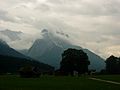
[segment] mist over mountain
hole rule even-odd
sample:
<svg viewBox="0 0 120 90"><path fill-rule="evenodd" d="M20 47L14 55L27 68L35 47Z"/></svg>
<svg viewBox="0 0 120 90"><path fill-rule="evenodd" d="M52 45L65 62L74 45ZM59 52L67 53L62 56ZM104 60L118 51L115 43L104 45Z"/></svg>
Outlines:
<svg viewBox="0 0 120 90"><path fill-rule="evenodd" d="M70 36L67 34L61 31L57 31L53 33L46 29L43 29L40 34L42 34L42 38L36 39L35 41L29 50L25 49L19 50L20 53L19 53L10 47L2 40L0 42L1 43L0 48L1 52L0 53L2 56L4 53L9 56L13 56L22 57L20 56L24 57L24 55L26 55L39 61L53 66L56 68L59 68L61 59L61 55L63 52L65 50L69 48L81 49L85 51L88 54L90 62L91 62L91 65L88 67L91 69L96 69L97 71L101 71L100 70L105 68L105 63L103 59L94 53L87 49L85 49L70 42ZM18 40L17 42L19 42L19 37L20 38L24 38L19 36L19 35L23 33L21 32L16 32L8 30L5 30L4 33L6 33L6 37L7 35L10 39L11 38L8 33L12 33L11 36L14 32L15 37L14 35L12 38L16 38L17 41L18 38ZM18 43L20 47L22 44L23 42L23 44L25 48L27 43L32 43L31 40L32 42L31 38L25 45L23 40L22 42L21 39L20 42L21 40L21 45ZM3 33L3 31L0 31L0 33ZM15 39L11 39L14 41ZM26 40L27 40L26 38L25 42ZM22 56L21 54L22 52ZM3 45L4 44L6 45ZM26 59L26 56L25 57Z"/></svg>
<svg viewBox="0 0 120 90"><path fill-rule="evenodd" d="M0 33L8 37L11 41L20 40L20 38L21 40L20 35L24 34L22 32L18 31L12 31L8 29L7 29L0 31Z"/></svg>
<svg viewBox="0 0 120 90"><path fill-rule="evenodd" d="M15 31L8 29L3 29L5 30L0 30L0 39L5 40L3 41L7 42L8 45L13 48L17 50L28 49L29 49L32 44L33 44L34 40L36 40L37 36L38 35L30 35L30 34L19 31Z"/></svg>
<svg viewBox="0 0 120 90"><path fill-rule="evenodd" d="M92 50L99 55L104 58L106 58L110 56L111 55L120 56L120 40L119 42L120 34L120 24L119 26L120 20L119 21L120 13L120 0L68 0L1 0L0 5L1 6L0 11L0 29L4 30L7 29L14 31L20 31L25 34L30 34L30 36L25 35L21 40L18 40L18 42L11 42L11 39L7 36L3 34L0 33L0 38L5 39L5 41L9 41L9 43L7 42L12 48L20 50L23 49L29 49L35 40L41 36L40 31L45 28L46 28L50 31L57 31L57 34L62 37L63 36L70 37L73 41L77 45L88 48ZM38 37L36 37L37 35L38 33ZM16 39L11 38L14 40ZM35 38L34 40L32 39Z"/></svg>
<svg viewBox="0 0 120 90"><path fill-rule="evenodd" d="M94 53L90 51L87 49L83 49L82 47L74 45L68 41L64 39L65 37L69 38L69 35L59 32L59 33L57 32L56 34L60 34L59 35L56 35L55 35L51 33L49 33L46 29L42 31L43 37L42 39L37 39L32 46L28 51L28 54L27 55L40 61L47 64L54 66L55 68L59 68L61 59L62 59L61 56L61 55L63 52L65 50L69 48L81 49L85 51L88 54L90 62L91 62L91 65L88 67L91 69L96 69L97 71L101 71L100 70L105 68L105 64L104 59L103 59ZM64 38L62 38L58 36L61 35L62 35L62 36Z"/></svg>

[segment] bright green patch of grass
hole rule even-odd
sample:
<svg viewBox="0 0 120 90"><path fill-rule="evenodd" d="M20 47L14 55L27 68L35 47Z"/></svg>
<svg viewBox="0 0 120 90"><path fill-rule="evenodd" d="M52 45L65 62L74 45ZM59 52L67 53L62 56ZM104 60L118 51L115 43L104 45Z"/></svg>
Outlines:
<svg viewBox="0 0 120 90"><path fill-rule="evenodd" d="M88 79L88 77L69 77L71 76L67 77L63 77L47 76L43 76L39 78L21 78L17 76L0 76L0 90L120 90L120 86L118 85L111 84L103 82L96 81Z"/></svg>

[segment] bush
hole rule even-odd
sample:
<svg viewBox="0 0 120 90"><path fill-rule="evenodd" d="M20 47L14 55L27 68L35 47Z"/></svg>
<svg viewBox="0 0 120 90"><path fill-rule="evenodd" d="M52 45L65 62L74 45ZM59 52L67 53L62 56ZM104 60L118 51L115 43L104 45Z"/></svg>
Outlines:
<svg viewBox="0 0 120 90"><path fill-rule="evenodd" d="M30 78L39 77L41 73L40 72L39 68L38 67L26 66L21 68L20 68L19 72L20 76L26 78Z"/></svg>

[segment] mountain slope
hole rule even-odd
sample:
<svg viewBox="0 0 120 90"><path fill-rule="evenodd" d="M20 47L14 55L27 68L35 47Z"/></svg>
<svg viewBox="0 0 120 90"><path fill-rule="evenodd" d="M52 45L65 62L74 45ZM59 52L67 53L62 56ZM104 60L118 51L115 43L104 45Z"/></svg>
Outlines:
<svg viewBox="0 0 120 90"><path fill-rule="evenodd" d="M28 58L28 57L18 52L10 47L9 46L5 41L1 40L0 41L0 55L9 56L17 57L22 58Z"/></svg>
<svg viewBox="0 0 120 90"><path fill-rule="evenodd" d="M59 68L61 59L62 59L61 56L61 55L63 52L65 50L69 48L82 49L88 54L90 62L91 62L91 65L88 67L91 69L96 69L97 71L101 71L100 70L105 68L105 64L104 60L97 55L86 49L84 49L78 46L73 45L70 43L56 36L52 35L50 35L47 31L43 33L43 38L41 39L36 40L33 45L29 50L28 52L28 56L29 56L38 60L40 59L40 61L53 66L56 68Z"/></svg>
<svg viewBox="0 0 120 90"><path fill-rule="evenodd" d="M94 69L98 70L96 71L102 71L100 70L105 69L105 64L106 66L105 62L106 61L99 56L87 49L83 49L84 52L86 52L89 58L91 65L90 64L89 68Z"/></svg>
<svg viewBox="0 0 120 90"><path fill-rule="evenodd" d="M13 49L8 46L7 43L1 40L0 41L0 73L9 73L7 72L12 73L16 73L20 68L21 67L28 65L39 67L41 71L50 71L54 69L54 68L46 64L42 63L39 62L20 53Z"/></svg>
<svg viewBox="0 0 120 90"><path fill-rule="evenodd" d="M16 57L8 56L0 55L0 74L3 73L17 73L21 67L28 66L39 67L39 70L42 72L52 71L55 69L49 65L43 63L37 62L39 61L26 59Z"/></svg>
<svg viewBox="0 0 120 90"><path fill-rule="evenodd" d="M24 55L26 55L28 53L28 49L23 49L21 50L16 50L19 52Z"/></svg>

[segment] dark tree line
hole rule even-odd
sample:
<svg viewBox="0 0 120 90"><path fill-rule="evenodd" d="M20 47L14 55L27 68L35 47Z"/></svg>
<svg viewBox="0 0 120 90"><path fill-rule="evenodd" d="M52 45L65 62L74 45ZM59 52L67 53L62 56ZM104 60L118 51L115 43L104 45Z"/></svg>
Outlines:
<svg viewBox="0 0 120 90"><path fill-rule="evenodd" d="M41 73L39 68L38 67L28 66L24 66L26 67L21 67L19 71L21 77L28 78L35 77L39 77Z"/></svg>
<svg viewBox="0 0 120 90"><path fill-rule="evenodd" d="M37 77L42 73L40 72L45 73L52 75L53 73L58 73L60 75L73 75L74 73L74 71L78 73L78 75L86 73L86 72L89 73L88 66L89 64L90 66L90 62L87 54L82 50L79 50L70 48L66 50L65 50L62 55L62 59L60 63L60 69L55 72L54 72L54 68L48 65L41 63L37 62L39 61L31 60L27 60L19 58L7 56L0 55L0 61L1 59L0 66L0 74L3 73L8 73L8 72L12 73L16 72L16 74L19 69L19 72L22 78L23 77ZM106 59L105 64L106 62L106 70L103 70L102 73L115 74L120 74L120 57L116 57L112 55L111 57L110 55L110 57ZM29 64L29 68L28 66Z"/></svg>
<svg viewBox="0 0 120 90"><path fill-rule="evenodd" d="M41 63L35 60L29 59L20 58L16 57L8 56L0 55L0 74L18 74L19 73L19 69L25 67L26 68L28 66L34 67L31 69L32 68L26 69L22 69L20 70L24 72L23 73L21 72L23 74L25 72L27 72L31 70L32 71L34 72L32 73L36 73L38 71L43 72L54 71L54 67L51 66L43 63Z"/></svg>
<svg viewBox="0 0 120 90"><path fill-rule="evenodd" d="M88 65L90 65L90 62L88 57L86 53L82 50L79 50L70 48L66 50L65 50L62 55L62 59L60 63L60 69L55 71L55 73L54 71L55 75L71 75L73 76L75 71L76 73L77 71L78 75L80 75L86 73L90 74L89 73L90 71L88 69ZM106 70L101 71L103 75L104 73L111 74L120 74L120 58L116 57L112 55L111 57L110 55L110 57L106 59L105 64L106 62ZM38 77L41 73L39 69L40 68L32 67L24 67L20 69L20 73L21 77ZM47 72L46 74L50 74L49 73L51 74L51 72ZM52 73L53 75L53 72Z"/></svg>
<svg viewBox="0 0 120 90"><path fill-rule="evenodd" d="M106 69L107 73L112 74L120 74L120 57L116 57L112 55L113 56L109 56L111 57L107 58L105 62L106 62Z"/></svg>
<svg viewBox="0 0 120 90"><path fill-rule="evenodd" d="M77 71L78 75L80 75L86 73L88 73L89 75L88 65L90 65L90 62L88 57L86 53L82 50L79 50L70 48L66 50L65 50L62 55L62 59L60 63L60 69L55 71L55 73L54 71L55 75L72 75L73 77L75 71L76 73ZM109 74L120 74L120 58L114 56L110 56L110 57L106 59L105 64L106 62L106 70L102 71L106 73L107 72ZM42 73L38 71L40 71L39 68L33 67L24 67L20 69L20 75L23 77L37 77ZM47 72L47 74L49 73L51 76L51 72L48 72ZM53 72L52 73L53 75Z"/></svg>
<svg viewBox="0 0 120 90"><path fill-rule="evenodd" d="M60 68L58 71L57 69L55 73L58 73L60 75L71 75L73 76L75 70L78 74L78 75L88 72L88 65L90 65L90 60L89 62L88 57L86 53L82 50L78 50L69 48L70 49L65 50L62 55L62 61L60 63ZM33 67L28 66L30 67L22 67L19 72L20 72L21 77L38 77L40 74L40 72L36 71L40 69L36 69Z"/></svg>

